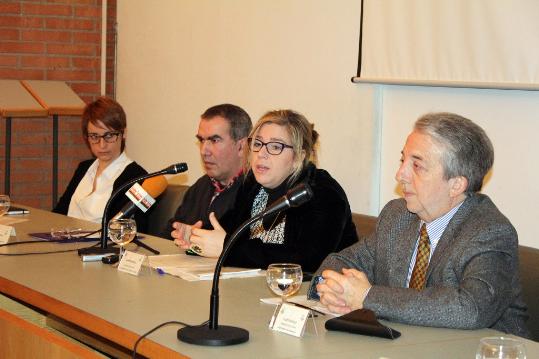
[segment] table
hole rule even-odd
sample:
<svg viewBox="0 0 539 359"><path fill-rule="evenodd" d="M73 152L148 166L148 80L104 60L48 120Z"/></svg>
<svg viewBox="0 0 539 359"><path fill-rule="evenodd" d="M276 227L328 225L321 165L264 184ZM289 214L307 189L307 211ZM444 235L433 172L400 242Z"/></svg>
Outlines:
<svg viewBox="0 0 539 359"><path fill-rule="evenodd" d="M162 276L147 269L137 277L121 272L100 262L83 263L74 252L53 254L22 256L0 256L0 291L92 333L130 349L138 337L160 323L173 320L194 324L202 323L208 319L211 281L189 282L167 275ZM384 322L402 333L400 339L392 340L327 331L322 327L326 317L317 317L318 337L309 326L305 337L298 338L268 330L267 323L273 312L273 306L260 303L259 298L272 296L262 277L221 280L219 324L238 326L250 331L250 339L247 343L226 347L201 347L180 342L175 338L179 326L171 325L154 332L139 347L138 352L148 357L171 358L177 357L214 358L260 357L283 358L433 358L473 358L480 337L500 335L497 331L487 329L472 331L420 327ZM45 231L55 226L93 228L97 225L40 210L30 208L29 221L15 224L17 241L29 240L27 233ZM0 248L0 253L67 249L89 245L40 243L21 246ZM177 249L171 241L149 236L143 241L165 253L176 253ZM529 358L539 357L539 343L525 340ZM149 254L133 245L130 250Z"/></svg>

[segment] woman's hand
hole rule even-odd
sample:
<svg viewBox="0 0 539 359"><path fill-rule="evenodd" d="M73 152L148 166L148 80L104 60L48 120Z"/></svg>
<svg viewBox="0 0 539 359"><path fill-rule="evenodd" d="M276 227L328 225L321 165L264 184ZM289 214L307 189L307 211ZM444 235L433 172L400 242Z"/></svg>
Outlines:
<svg viewBox="0 0 539 359"><path fill-rule="evenodd" d="M222 251L225 237L227 233L220 225L213 211L209 216L209 220L214 229L212 230L206 230L199 228L193 228L190 239L191 244L190 249L200 255L206 257L212 257L216 258L219 257Z"/></svg>
<svg viewBox="0 0 539 359"><path fill-rule="evenodd" d="M183 249L188 249L191 245L190 239L193 228L202 228L202 221L198 220L195 224L191 225L186 224L181 222L174 222L171 226L175 229L171 233L172 238L174 239L174 243L179 247Z"/></svg>

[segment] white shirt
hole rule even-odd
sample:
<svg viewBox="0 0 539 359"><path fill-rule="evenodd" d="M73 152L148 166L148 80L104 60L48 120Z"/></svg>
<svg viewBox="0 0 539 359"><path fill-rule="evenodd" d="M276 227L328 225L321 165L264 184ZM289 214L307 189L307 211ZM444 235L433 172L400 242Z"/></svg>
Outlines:
<svg viewBox="0 0 539 359"><path fill-rule="evenodd" d="M123 151L122 154L106 167L105 169L95 181L96 187L92 193L94 181L99 163L97 158L88 169L86 173L79 183L71 199L67 215L73 217L99 223L101 222L104 208L112 193L114 182L129 164L133 162Z"/></svg>

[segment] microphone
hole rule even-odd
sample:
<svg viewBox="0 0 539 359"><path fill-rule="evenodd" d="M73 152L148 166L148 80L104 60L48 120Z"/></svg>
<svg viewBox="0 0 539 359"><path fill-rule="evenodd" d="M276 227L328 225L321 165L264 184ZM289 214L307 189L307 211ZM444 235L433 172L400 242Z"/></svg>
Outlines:
<svg viewBox="0 0 539 359"><path fill-rule="evenodd" d="M120 194L124 192L127 188L133 185L134 183L145 179L167 174L175 174L187 171L188 168L186 163L177 163L162 170L137 177L125 183L112 193L105 206L102 219L100 245L99 249L94 247L79 249L77 253L81 256L83 261L90 261L101 260L101 258L108 255L114 254L118 251L117 247L113 249L107 248L108 230L108 216L109 208L114 199Z"/></svg>
<svg viewBox="0 0 539 359"><path fill-rule="evenodd" d="M192 344L211 346L221 346L239 344L249 340L249 332L242 328L230 326L218 326L219 292L218 284L222 266L232 246L243 232L253 223L268 215L277 211L282 211L292 207L297 207L310 200L313 196L313 192L309 185L305 183L301 183L291 189L282 197L270 205L266 210L246 221L231 235L229 240L225 243L224 248L217 261L213 278L211 295L210 300L210 315L208 324L203 326L191 326L178 329L177 336L180 341Z"/></svg>
<svg viewBox="0 0 539 359"><path fill-rule="evenodd" d="M142 187L146 194L153 199L157 198L160 194L164 192L168 185L168 182L164 176L160 174L160 176L148 178L142 183ZM124 206L112 219L128 218L135 212L140 202L147 203L146 210L155 202L149 202L143 201L146 197L143 192L139 194L141 194L142 198L138 199L132 196L127 196L132 200L124 205ZM134 185L130 188L132 189L137 185Z"/></svg>

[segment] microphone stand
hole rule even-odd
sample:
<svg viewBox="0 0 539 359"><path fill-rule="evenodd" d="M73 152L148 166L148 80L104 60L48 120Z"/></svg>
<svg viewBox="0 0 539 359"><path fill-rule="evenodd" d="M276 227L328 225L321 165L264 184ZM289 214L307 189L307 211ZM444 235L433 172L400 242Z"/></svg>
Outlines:
<svg viewBox="0 0 539 359"><path fill-rule="evenodd" d="M246 221L231 235L229 240L225 244L215 268L210 299L210 315L208 325L200 326L190 326L179 329L177 333L178 339L184 342L200 345L213 346L223 346L243 343L249 340L249 332L242 328L230 326L218 326L219 296L219 279L223 263L233 245L239 237L251 224L272 213L286 209L290 207L296 207L311 199L313 195L311 188L306 184L301 184L288 191L283 201L278 201L277 205L271 205L268 209Z"/></svg>
<svg viewBox="0 0 539 359"><path fill-rule="evenodd" d="M105 256L119 253L119 248L107 248L108 234L108 216L109 208L114 199L135 183L142 180L160 175L169 174L174 174L187 171L187 163L178 163L156 172L139 176L129 181L122 185L115 191L111 195L106 204L103 214L101 226L101 230L100 247L98 248L92 247L79 249L77 253L81 256L88 256L93 259L98 260ZM152 248L136 240L133 241L147 249ZM154 248L150 249L153 253L158 252Z"/></svg>

